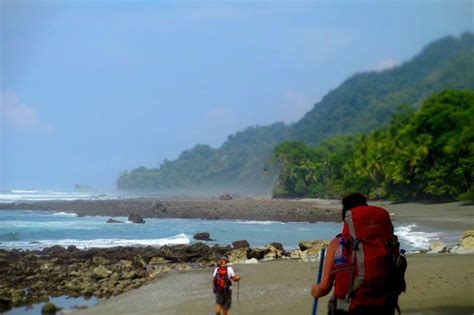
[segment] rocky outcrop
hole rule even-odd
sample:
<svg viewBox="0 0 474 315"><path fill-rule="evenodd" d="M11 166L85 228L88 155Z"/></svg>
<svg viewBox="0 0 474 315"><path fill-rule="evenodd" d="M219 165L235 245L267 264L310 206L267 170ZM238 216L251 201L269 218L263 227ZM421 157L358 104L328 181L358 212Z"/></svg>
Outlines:
<svg viewBox="0 0 474 315"><path fill-rule="evenodd" d="M311 240L307 241L304 240L300 241L299 241L298 245L302 251L312 248L316 248L319 249L323 248L327 248L329 244L329 241L323 240Z"/></svg>
<svg viewBox="0 0 474 315"><path fill-rule="evenodd" d="M42 307L41 311L43 315L53 315L60 310L55 304L51 303L47 303Z"/></svg>
<svg viewBox="0 0 474 315"><path fill-rule="evenodd" d="M145 222L143 218L140 214L136 213L132 213L128 216L128 220L134 223L139 224L144 224Z"/></svg>
<svg viewBox="0 0 474 315"><path fill-rule="evenodd" d="M257 248L250 248L248 254L249 259L255 259L260 260L264 258L265 254L265 249Z"/></svg>
<svg viewBox="0 0 474 315"><path fill-rule="evenodd" d="M121 223L125 223L125 222L118 220L116 220L111 218L107 220L106 223L112 224Z"/></svg>
<svg viewBox="0 0 474 315"><path fill-rule="evenodd" d="M320 252L322 248L327 248L330 241L322 240L312 240L308 241L300 241L299 244L300 249L296 249L289 254L290 259L297 259L303 262L312 262L320 259Z"/></svg>
<svg viewBox="0 0 474 315"><path fill-rule="evenodd" d="M223 194L219 196L219 200L232 200L233 198L231 194L227 193Z"/></svg>
<svg viewBox="0 0 474 315"><path fill-rule="evenodd" d="M202 233L197 233L192 237L197 240L208 241L212 241L214 240L210 238L210 234L207 232L200 232Z"/></svg>
<svg viewBox="0 0 474 315"><path fill-rule="evenodd" d="M132 247L94 248L86 250L81 250L72 245L66 249L60 246L49 247L39 251L0 250L0 311L22 305L48 301L50 296L57 296L64 295L74 297L83 296L87 297L108 298L141 286L165 273L175 270L184 272L194 267L211 267L217 264L218 257L224 254L228 256L231 263L236 264L247 264L256 263L260 260L285 259L287 254L281 243L272 243L262 248L251 249L247 241L241 241L231 246L215 246L211 247L203 243L197 243L190 245L163 246L159 248L149 247ZM317 250L313 248L302 252L307 256L311 254Z"/></svg>
<svg viewBox="0 0 474 315"><path fill-rule="evenodd" d="M447 245L444 243L438 240L431 243L429 250L427 253L431 254L436 253L446 253L448 250Z"/></svg>
<svg viewBox="0 0 474 315"><path fill-rule="evenodd" d="M229 262L233 264L238 264L243 263L248 259L249 249L248 247L241 247L243 248L239 248L231 250L227 255L229 258Z"/></svg>
<svg viewBox="0 0 474 315"><path fill-rule="evenodd" d="M470 254L474 253L474 230L466 230L463 235L458 244L451 251L452 253L459 254Z"/></svg>
<svg viewBox="0 0 474 315"><path fill-rule="evenodd" d="M248 241L246 240L240 240L232 242L232 246L237 249L240 248L249 248L250 246Z"/></svg>
<svg viewBox="0 0 474 315"><path fill-rule="evenodd" d="M264 247L264 255L263 260L269 260L278 259L282 258L286 256L286 253L283 247L280 243L272 243Z"/></svg>
<svg viewBox="0 0 474 315"><path fill-rule="evenodd" d="M168 260L172 262L187 262L192 261L199 262L213 257L212 253L213 253L212 249L208 246L202 243L196 243L189 246L188 245L166 246L161 247L158 253L159 256ZM214 258L217 259L217 257Z"/></svg>

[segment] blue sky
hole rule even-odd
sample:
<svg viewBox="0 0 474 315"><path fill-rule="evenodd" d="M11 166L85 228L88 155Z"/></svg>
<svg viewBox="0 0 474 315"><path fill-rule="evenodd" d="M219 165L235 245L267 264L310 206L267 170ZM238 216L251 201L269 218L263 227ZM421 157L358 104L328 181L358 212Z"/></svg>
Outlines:
<svg viewBox="0 0 474 315"><path fill-rule="evenodd" d="M119 172L140 166L157 167L162 160L176 158L180 152L202 142L218 148L229 135L248 126L269 124L276 121L295 122L329 91L356 72L389 68L411 58L431 41L447 35L459 36L462 32L473 29L473 1L193 1L44 1L0 0L0 68L1 132L0 189L28 188L71 189L76 182L113 190Z"/></svg>

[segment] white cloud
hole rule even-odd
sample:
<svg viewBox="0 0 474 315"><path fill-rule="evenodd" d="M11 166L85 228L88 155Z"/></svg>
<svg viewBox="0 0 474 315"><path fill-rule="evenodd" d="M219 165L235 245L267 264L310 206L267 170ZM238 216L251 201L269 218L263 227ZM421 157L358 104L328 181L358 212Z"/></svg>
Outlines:
<svg viewBox="0 0 474 315"><path fill-rule="evenodd" d="M382 71L391 69L399 65L399 62L391 58L387 58L379 62L375 68L373 69L380 72Z"/></svg>
<svg viewBox="0 0 474 315"><path fill-rule="evenodd" d="M49 124L41 120L38 110L31 106L21 103L17 95L11 92L7 91L5 92L0 92L0 118L2 122L9 123L14 128L18 130L23 130L34 131L49 134L53 132L53 127Z"/></svg>

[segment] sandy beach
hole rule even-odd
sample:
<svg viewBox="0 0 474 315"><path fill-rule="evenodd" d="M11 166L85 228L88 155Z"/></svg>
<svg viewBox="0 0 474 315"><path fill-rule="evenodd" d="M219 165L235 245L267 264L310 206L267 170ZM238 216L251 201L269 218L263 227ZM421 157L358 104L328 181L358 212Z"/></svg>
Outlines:
<svg viewBox="0 0 474 315"><path fill-rule="evenodd" d="M435 254L437 255L418 254L408 256L409 266L406 277L408 285L406 294L401 295L400 304L403 314L413 315L450 314L472 314L474 307L472 296L474 292L474 255ZM312 307L312 300L309 294L309 288L314 280L318 263L305 263L293 261L276 261L250 265L235 265L236 271L242 275L238 299L236 286L234 289L232 314L268 314L277 315L300 314L310 314ZM82 315L91 314L213 314L213 295L211 291L211 269L201 269L196 271L172 273L150 284L105 301L97 306L80 312ZM325 314L328 297L319 300L318 314Z"/></svg>

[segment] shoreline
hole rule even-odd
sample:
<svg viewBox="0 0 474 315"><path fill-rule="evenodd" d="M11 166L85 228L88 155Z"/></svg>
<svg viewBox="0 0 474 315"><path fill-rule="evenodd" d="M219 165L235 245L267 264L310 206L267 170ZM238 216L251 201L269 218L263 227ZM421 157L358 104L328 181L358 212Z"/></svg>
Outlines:
<svg viewBox="0 0 474 315"><path fill-rule="evenodd" d="M260 262L255 265L237 265L252 273L253 267L272 266L270 262L261 262L266 254L271 259L277 258L274 263L289 264L290 268L301 268L297 254L291 259L291 253L283 254L284 250L255 248L243 251L229 246L218 246L210 247L202 243L188 245L168 246L163 246L166 253L159 253L160 249L152 247L118 247L83 250L71 246L66 249L59 246L54 246L41 251L0 250L0 274L4 274L3 282L12 283L3 288L14 289L9 296L21 293L24 287L36 286L39 290L36 298L20 300L16 305L26 305L34 301L39 301L48 295L55 295L113 297L100 303L97 309L102 311L103 303L107 305L142 288L157 285L164 279L173 278L177 274L188 274L199 275L205 268L213 265L217 256L234 250L236 260L244 260L255 256ZM96 201L56 201L7 204L0 204L0 210L35 210L74 213L80 215L125 216L131 213L138 213L147 218L174 218L181 215L185 218L245 220L266 221L312 221L316 218L323 218L317 221L340 221L339 200L272 200L248 199L222 200L209 199L201 200L179 200L139 199ZM391 213L394 223L415 224L421 229L450 233L458 241L463 230L474 229L474 205L465 206L460 203L436 204L391 204L387 202L369 202L369 204L383 207ZM420 261L429 260L441 270L446 267L443 262L447 259L460 270L466 269L466 262L472 263L474 255L440 254L429 255L421 254ZM186 305L171 305L170 310L174 309L186 312ZM261 314L278 314L273 307L271 312L264 309ZM285 280L287 285L296 286L294 280ZM45 289L46 283L50 283L53 294ZM306 256L307 261L315 261L316 257L309 258L309 251ZM179 283L189 281L184 278L174 280ZM93 285L96 281L98 286L80 287L84 284ZM301 295L302 285L294 294ZM198 248L198 255L188 248ZM411 301L412 309L416 311L415 301ZM257 305L252 300L248 302L259 310ZM34 275L40 275L40 281L36 282ZM316 263L306 263L314 268ZM281 285L276 278L274 285ZM314 278L314 271L308 281ZM416 253L409 257L419 257ZM432 257L450 257L452 258L430 258ZM436 287L444 284L440 282ZM472 280L470 284L473 290Z"/></svg>
<svg viewBox="0 0 474 315"><path fill-rule="evenodd" d="M74 213L80 216L127 216L133 213L139 214L145 218L178 218L219 220L223 219L234 220L274 221L287 222L315 222L340 221L340 202L335 200L285 200L257 198L239 198L230 200L208 199L168 199L146 198L130 199L92 200L58 201L36 201L32 202L0 203L0 210L35 210Z"/></svg>
<svg viewBox="0 0 474 315"><path fill-rule="evenodd" d="M221 200L214 198L176 199L154 198L131 198L127 199L56 201L36 201L5 203L0 203L0 210L18 210L47 211L73 213L79 216L127 216L133 213L139 214L146 218L176 218L191 219L269 221L290 222L341 222L341 209L340 200L330 199L282 199L260 198L237 198L229 200ZM390 213L393 221L402 224L409 224L414 223L418 225L445 229L468 229L474 227L474 204L464 204L460 202L438 203L429 204L417 202L399 203L392 203L388 201L369 201L369 205L383 207Z"/></svg>

